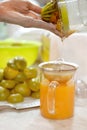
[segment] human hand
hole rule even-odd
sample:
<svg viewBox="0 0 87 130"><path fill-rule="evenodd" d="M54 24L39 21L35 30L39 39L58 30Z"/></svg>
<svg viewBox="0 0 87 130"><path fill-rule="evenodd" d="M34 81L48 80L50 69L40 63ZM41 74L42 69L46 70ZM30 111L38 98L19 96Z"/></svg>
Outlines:
<svg viewBox="0 0 87 130"><path fill-rule="evenodd" d="M0 5L0 21L9 23L14 24L21 25L19 26L28 27L26 28L30 27L41 28L47 30L48 30L61 37L63 37L63 34L56 30L56 26L51 23L48 23L42 20L41 19L40 12L41 14L41 7L38 6L33 4L30 2L23 0L6 0L8 1L1 2Z"/></svg>

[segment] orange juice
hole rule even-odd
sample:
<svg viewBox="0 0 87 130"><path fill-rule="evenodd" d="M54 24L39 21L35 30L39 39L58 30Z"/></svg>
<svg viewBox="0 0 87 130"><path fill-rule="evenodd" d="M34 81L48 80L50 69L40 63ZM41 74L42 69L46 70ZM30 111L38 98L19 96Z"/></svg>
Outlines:
<svg viewBox="0 0 87 130"><path fill-rule="evenodd" d="M55 89L54 91L54 95L52 91L49 91L49 87L50 81L46 80L45 80L41 82L40 91L40 104L41 102L40 107L41 113L44 117L52 119L64 119L72 117L74 112L74 101L75 89L75 85L73 80L67 81L69 82L59 83L58 85ZM48 106L49 104L52 105L54 105L54 109L54 112L52 113L51 114L48 108L49 106ZM55 102L55 104L51 103L54 98ZM47 98L49 98L49 102L51 102L48 104ZM51 106L49 107L53 107L53 106ZM48 95L49 92L49 97Z"/></svg>

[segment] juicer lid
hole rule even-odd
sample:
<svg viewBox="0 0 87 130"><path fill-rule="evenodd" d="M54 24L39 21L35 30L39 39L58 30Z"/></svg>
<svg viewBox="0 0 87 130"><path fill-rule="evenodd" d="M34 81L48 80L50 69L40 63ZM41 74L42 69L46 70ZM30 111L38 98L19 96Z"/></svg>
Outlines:
<svg viewBox="0 0 87 130"><path fill-rule="evenodd" d="M54 61L43 62L39 64L39 68L46 71L56 71L60 72L65 71L74 71L78 69L78 65L74 63L70 62L63 61L65 60L63 59L59 59Z"/></svg>

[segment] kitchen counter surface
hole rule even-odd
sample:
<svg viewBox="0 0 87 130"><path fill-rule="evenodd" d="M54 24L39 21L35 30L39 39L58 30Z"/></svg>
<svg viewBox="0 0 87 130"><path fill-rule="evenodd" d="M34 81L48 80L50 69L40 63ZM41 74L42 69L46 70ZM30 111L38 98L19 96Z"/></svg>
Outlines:
<svg viewBox="0 0 87 130"><path fill-rule="evenodd" d="M39 108L30 109L18 110L14 110L8 109L0 110L0 130L87 130L87 99L80 99L79 97L77 101L76 99L75 111L74 116L72 118L64 120L53 120L47 119L41 116L40 112L40 108L38 107Z"/></svg>

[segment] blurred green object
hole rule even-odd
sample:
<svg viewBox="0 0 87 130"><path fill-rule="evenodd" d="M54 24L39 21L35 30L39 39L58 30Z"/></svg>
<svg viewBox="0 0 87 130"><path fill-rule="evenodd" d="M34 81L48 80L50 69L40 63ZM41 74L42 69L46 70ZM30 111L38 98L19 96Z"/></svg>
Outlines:
<svg viewBox="0 0 87 130"><path fill-rule="evenodd" d="M30 66L34 64L38 57L39 48L41 45L41 43L34 41L21 41L7 40L2 40L4 41L0 41L0 68L4 68L6 65L8 61L9 60L15 57L16 56L20 56L24 57L27 62L27 65Z"/></svg>

